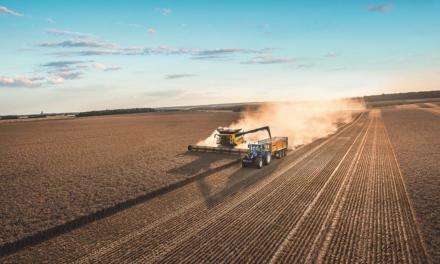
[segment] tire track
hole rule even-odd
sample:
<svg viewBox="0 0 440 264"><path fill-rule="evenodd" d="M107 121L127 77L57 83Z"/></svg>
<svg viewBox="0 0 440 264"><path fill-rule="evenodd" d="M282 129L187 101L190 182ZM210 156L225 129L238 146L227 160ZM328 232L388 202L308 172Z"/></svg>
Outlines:
<svg viewBox="0 0 440 264"><path fill-rule="evenodd" d="M258 205L264 201L264 197L266 197L275 192L279 191L279 188L282 187L286 177L283 177L283 179L277 179L278 181L269 188L265 188L251 198L246 200L242 204L241 202L239 207L236 206L232 212L228 213L229 216L225 218L233 219L237 221L240 219L240 215L249 210L253 209L253 204ZM222 217L216 221L216 224L224 225L225 219ZM188 237L194 236L194 231L189 229ZM307 162L301 166L305 169L307 169L311 167L306 165L308 164ZM210 234L206 234L202 236L210 237ZM165 251L161 250L159 254L163 254ZM152 260L152 256L150 255L148 260ZM178 252L180 250L174 250ZM182 238L182 236L179 237Z"/></svg>
<svg viewBox="0 0 440 264"><path fill-rule="evenodd" d="M275 184L280 185L281 181L280 177L282 174L296 166L300 165L304 167L309 162L314 160L314 156L325 150L321 147L327 144L336 144L330 138L303 156L296 162L292 164L272 178L265 181L257 189L252 191L248 196L238 195L231 196L227 201L223 201L221 205L207 210L205 206L198 204L185 209L184 212L180 212L165 221L160 221L153 225L148 226L97 251L79 260L79 262L86 262L108 257L108 260L123 257L118 255L122 252L125 256L125 260L134 259L138 256L142 256L145 252L149 252L150 257L153 258L158 253L164 252L164 248L169 246L168 240L173 240L177 243L194 233L194 227L200 229L210 224L222 215L228 212L228 208L233 208L242 201L247 199L255 192L270 184ZM341 131L336 136L343 135L348 128L356 124L357 120ZM134 244L138 246L132 250L124 250ZM180 233L179 238L176 238L175 233ZM160 244L154 241L163 241ZM310 160L304 160L310 156ZM144 247L140 245L149 244Z"/></svg>
<svg viewBox="0 0 440 264"><path fill-rule="evenodd" d="M240 261L235 257L246 256L246 248L253 250L252 245L256 242L262 245L261 239L270 244L274 241L281 241L292 223L292 218L299 219L307 206L321 189L328 177L328 170L333 171L352 142L355 136L349 136L345 144L338 142L324 152L319 159L310 161L309 168L324 162L325 167L318 167L319 171L295 171L288 182L283 182L283 186L269 196L263 195L258 197L259 203L246 213L242 214L243 209L248 208L247 204L237 209L235 214L229 214L221 221L197 234L185 243L176 248L160 261L167 262L190 262L202 259L209 262L223 261L227 262ZM272 251L275 252L277 246L271 246ZM272 256L265 252L260 255ZM272 239L276 233L277 239ZM357 129L353 134L358 134ZM274 215L274 211L279 213Z"/></svg>
<svg viewBox="0 0 440 264"><path fill-rule="evenodd" d="M355 154L359 152L363 147L371 125L371 121L358 144L353 148L358 139L362 133L360 133L341 160L336 168L330 176L326 183L304 213L301 218L285 239L271 259L271 263L280 262L303 262L310 258L305 251L315 244L317 239L326 227L325 223L329 221L331 215L332 215L338 200L344 198L341 198L346 187L345 181L349 180L347 176L351 173L358 158ZM330 181L335 177L334 182ZM331 207L327 212L327 207ZM316 238L313 242L310 240ZM344 173L345 169L348 172ZM343 167L342 170L338 168ZM329 203L335 201L331 204Z"/></svg>
<svg viewBox="0 0 440 264"><path fill-rule="evenodd" d="M358 198L366 196L362 192L363 188L360 184L364 175L360 169L365 167L365 161L361 158L370 152L374 142L371 142L371 137L368 137L365 146L360 153L357 167L354 174L350 175L352 179L346 193L346 199L342 200L338 206L338 212L333 220L330 228L325 237L320 250L317 255L317 262L326 262L329 260L323 260L327 257L333 258L333 254L339 257L339 261L346 261L347 255L338 255L335 253L330 254L330 256L326 255L327 251L333 252L331 251L339 252L343 246L351 246L346 243L351 244L355 242L348 238L348 241L338 238L334 238L336 234L342 233L347 234L351 237L355 235L350 235L350 231L357 230L349 224L352 224L358 213L355 209L363 206L359 202L364 200ZM375 135L376 129L376 125L373 118L371 118L374 114L373 112L370 116L372 124L371 130L369 135ZM346 253L351 254L350 249L348 249ZM347 201L354 201L351 203L347 203ZM357 174L357 178L353 176Z"/></svg>
<svg viewBox="0 0 440 264"><path fill-rule="evenodd" d="M417 223L414 210L409 198L408 192L404 183L403 176L400 170L398 162L391 142L385 124L381 118L381 126L383 127L384 135L387 148L386 150L388 153L388 160L392 172L395 177L393 177L394 183L394 187L393 191L398 198L397 198L403 205L401 208L399 215L403 218L401 223L406 222L409 230L409 241L413 241L413 247L408 248L408 252L412 255L411 256L415 263L426 263L431 262L424 243L422 237L419 227Z"/></svg>
<svg viewBox="0 0 440 264"><path fill-rule="evenodd" d="M341 206L342 217L334 222L335 229L331 229L326 238L318 258L312 262L324 263L349 263L353 262L370 263L425 263L429 261L421 239L416 227L416 223L411 213L411 208L402 179L398 171L398 166L393 156L391 146L379 112L374 112L371 117L374 122L374 133L370 134L369 142L365 150L362 154L357 173L353 175L353 182L348 192L348 198Z"/></svg>

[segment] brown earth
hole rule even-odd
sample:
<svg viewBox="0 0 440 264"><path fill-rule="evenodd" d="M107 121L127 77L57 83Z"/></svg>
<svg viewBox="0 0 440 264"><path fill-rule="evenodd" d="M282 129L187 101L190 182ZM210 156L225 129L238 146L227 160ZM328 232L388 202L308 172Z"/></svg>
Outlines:
<svg viewBox="0 0 440 264"><path fill-rule="evenodd" d="M210 134L218 126L225 126L238 118L238 113L212 113L190 112L188 113L156 113L57 120L0 123L0 246L35 233L111 206L214 168L231 162L234 158L214 156L204 157L186 154L187 144L196 142Z"/></svg>
<svg viewBox="0 0 440 264"><path fill-rule="evenodd" d="M384 110L384 118L386 126L396 153L400 168L404 176L405 182L418 220L421 224L422 230L428 250L432 255L434 263L440 263L440 115L424 111L425 109L404 109L400 110Z"/></svg>
<svg viewBox="0 0 440 264"><path fill-rule="evenodd" d="M234 164L218 173L214 173L147 201L63 234L3 256L3 263L43 262L110 263L192 263L196 262L215 263L221 262L230 263L305 263L426 263L430 261L425 249L397 161L380 110L375 110L363 115L328 138L317 140L289 154L285 159L277 160L260 170L240 168L239 164Z"/></svg>

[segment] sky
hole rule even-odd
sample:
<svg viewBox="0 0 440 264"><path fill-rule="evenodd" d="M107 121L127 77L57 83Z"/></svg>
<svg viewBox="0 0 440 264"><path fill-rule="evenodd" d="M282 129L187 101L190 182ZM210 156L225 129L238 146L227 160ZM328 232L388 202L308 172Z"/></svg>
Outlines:
<svg viewBox="0 0 440 264"><path fill-rule="evenodd" d="M358 96L373 94L440 89L440 1L256 1L102 1L62 1L0 0L0 115L48 112L70 112L105 109L143 107L150 107L281 100L303 100Z"/></svg>

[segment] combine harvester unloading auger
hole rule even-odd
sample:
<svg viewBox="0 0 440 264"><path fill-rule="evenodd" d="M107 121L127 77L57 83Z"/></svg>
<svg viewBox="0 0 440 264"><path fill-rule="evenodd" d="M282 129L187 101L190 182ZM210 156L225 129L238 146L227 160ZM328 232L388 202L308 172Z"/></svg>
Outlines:
<svg viewBox="0 0 440 264"><path fill-rule="evenodd" d="M273 155L278 158L286 157L288 146L288 137L276 137L272 138L270 127L266 126L246 131L242 131L242 129L218 128L217 130L218 134L215 134L217 146L188 145L188 151L221 153L238 154L245 154L242 159L242 167L254 166L261 169L264 165L268 165L271 161L272 154ZM248 145L248 148L236 148L245 143L244 135L264 130L268 131L269 138L258 141Z"/></svg>
<svg viewBox="0 0 440 264"><path fill-rule="evenodd" d="M264 126L266 127L262 127L246 131L242 131L242 129L238 129L226 128L221 127L217 128L217 132L218 132L215 136L217 142L217 146L211 146L191 145L187 146L189 151L202 152L228 153L235 154L243 154L248 152L248 148L238 148L236 147L245 143L244 135L264 130L268 131L269 139L271 139L271 132L269 126Z"/></svg>

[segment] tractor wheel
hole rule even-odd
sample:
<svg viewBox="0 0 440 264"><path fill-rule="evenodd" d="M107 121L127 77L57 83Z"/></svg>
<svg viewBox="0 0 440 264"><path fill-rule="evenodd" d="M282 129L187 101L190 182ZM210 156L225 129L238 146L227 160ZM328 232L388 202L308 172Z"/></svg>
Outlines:
<svg viewBox="0 0 440 264"><path fill-rule="evenodd" d="M261 169L263 166L263 160L260 156L258 159L257 157L256 164L256 168Z"/></svg>
<svg viewBox="0 0 440 264"><path fill-rule="evenodd" d="M270 164L271 160L271 155L269 152L264 158L264 165L266 165Z"/></svg>

